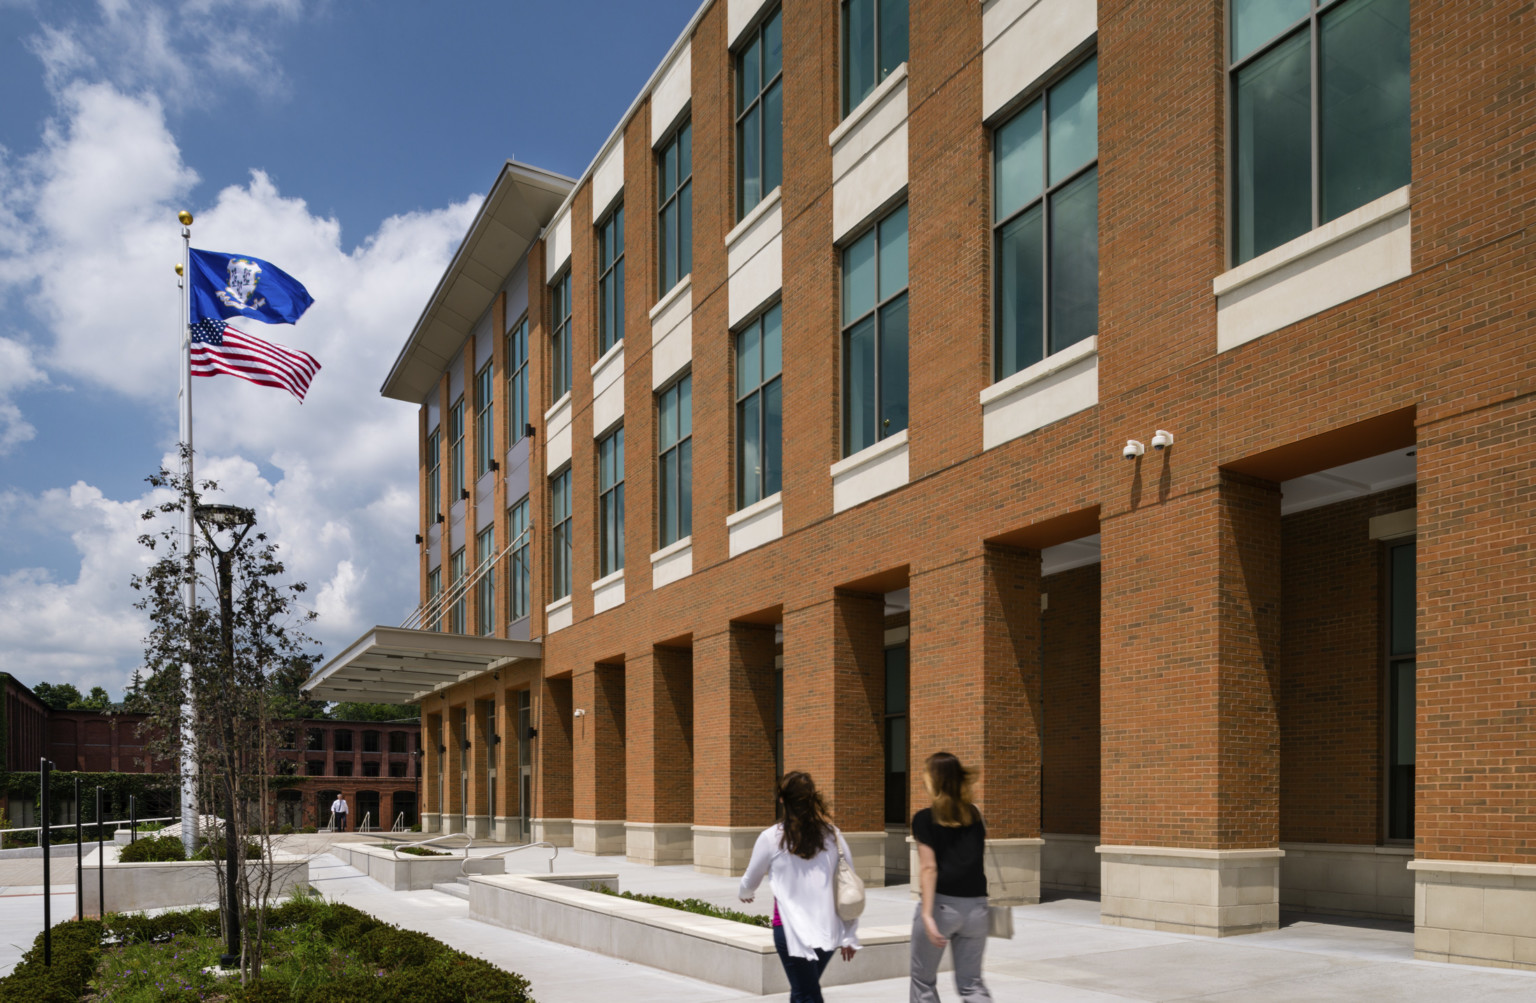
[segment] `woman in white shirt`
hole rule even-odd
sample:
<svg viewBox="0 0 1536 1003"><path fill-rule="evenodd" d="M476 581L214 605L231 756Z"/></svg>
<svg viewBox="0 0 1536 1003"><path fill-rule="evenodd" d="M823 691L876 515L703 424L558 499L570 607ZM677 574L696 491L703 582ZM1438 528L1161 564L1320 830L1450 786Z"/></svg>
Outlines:
<svg viewBox="0 0 1536 1003"><path fill-rule="evenodd" d="M829 818L826 806L810 775L797 771L786 774L780 782L778 799L782 807L781 821L760 833L738 892L742 902L751 902L763 878L768 876L774 892L773 929L775 944L790 985L790 1003L822 1003L819 979L836 949L847 962L859 947L856 921L843 921L835 908L834 879L840 854L849 855L848 846Z"/></svg>

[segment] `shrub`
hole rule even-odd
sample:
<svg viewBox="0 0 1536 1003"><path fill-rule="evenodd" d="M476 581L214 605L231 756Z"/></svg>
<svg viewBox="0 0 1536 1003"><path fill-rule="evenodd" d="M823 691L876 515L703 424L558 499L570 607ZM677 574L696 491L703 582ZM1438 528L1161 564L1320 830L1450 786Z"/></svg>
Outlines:
<svg viewBox="0 0 1536 1003"><path fill-rule="evenodd" d="M187 909L153 915L140 914L110 914L104 921L105 932L125 944L164 943L180 935L194 935L203 936L215 934L220 930L220 918L214 909Z"/></svg>
<svg viewBox="0 0 1536 1003"><path fill-rule="evenodd" d="M193 855L191 859L202 861L226 859L226 844L223 838L205 841ZM261 845L254 841L246 841L244 857L246 860L261 859L264 854Z"/></svg>
<svg viewBox="0 0 1536 1003"><path fill-rule="evenodd" d="M359 955L369 962L385 968L415 967L427 964L430 959L441 950L440 945L425 935L391 926L382 926L370 931L358 940L356 945Z"/></svg>
<svg viewBox="0 0 1536 1003"><path fill-rule="evenodd" d="M425 857L441 857L452 856L452 854L425 847L399 847L397 852L410 855Z"/></svg>
<svg viewBox="0 0 1536 1003"><path fill-rule="evenodd" d="M122 863L157 862L173 862L187 860L180 836L153 836L145 838L141 838L121 848L118 860Z"/></svg>
<svg viewBox="0 0 1536 1003"><path fill-rule="evenodd" d="M281 983L260 979L244 986L234 988L229 995L229 1003L292 1003L293 995L289 987Z"/></svg>
<svg viewBox="0 0 1536 1003"><path fill-rule="evenodd" d="M98 920L67 921L53 928L51 967L43 966L43 933L38 935L33 946L25 955L9 977L0 980L0 1003L76 1003L85 992L89 980L94 974L100 957L103 926Z"/></svg>
<svg viewBox="0 0 1536 1003"><path fill-rule="evenodd" d="M680 900L659 896L614 891L603 885L594 883L587 888L601 893L688 912L765 928L771 927L770 917L717 906L696 897Z"/></svg>

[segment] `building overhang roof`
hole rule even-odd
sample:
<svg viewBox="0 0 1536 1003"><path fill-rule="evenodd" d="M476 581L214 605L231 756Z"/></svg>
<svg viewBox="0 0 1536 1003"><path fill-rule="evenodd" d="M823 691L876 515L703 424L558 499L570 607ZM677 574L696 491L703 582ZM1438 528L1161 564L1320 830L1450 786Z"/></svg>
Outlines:
<svg viewBox="0 0 1536 1003"><path fill-rule="evenodd" d="M573 179L508 159L379 391L385 397L418 404L426 397L496 295L505 280L565 200L574 185Z"/></svg>
<svg viewBox="0 0 1536 1003"><path fill-rule="evenodd" d="M519 661L542 659L542 642L375 626L315 672L300 688L316 700L400 704L415 703L435 691Z"/></svg>

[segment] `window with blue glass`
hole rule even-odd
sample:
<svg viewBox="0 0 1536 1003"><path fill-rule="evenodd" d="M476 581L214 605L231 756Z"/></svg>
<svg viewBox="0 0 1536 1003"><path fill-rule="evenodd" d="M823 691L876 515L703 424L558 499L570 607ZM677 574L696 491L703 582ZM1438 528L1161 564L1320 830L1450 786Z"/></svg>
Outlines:
<svg viewBox="0 0 1536 1003"><path fill-rule="evenodd" d="M599 356L603 355L624 339L624 211L621 205L611 211L598 227L599 271Z"/></svg>
<svg viewBox="0 0 1536 1003"><path fill-rule="evenodd" d="M737 219L741 219L767 195L780 185L782 177L782 130L783 112L782 61L782 10L776 9L748 34L747 41L735 56L736 96Z"/></svg>
<svg viewBox="0 0 1536 1003"><path fill-rule="evenodd" d="M737 508L744 508L781 491L782 476L782 307L777 303L738 332L736 342L736 424Z"/></svg>
<svg viewBox="0 0 1536 1003"><path fill-rule="evenodd" d="M551 503L551 589L554 599L566 598L571 592L571 518L572 514L571 497L571 472L568 468L550 479Z"/></svg>
<svg viewBox="0 0 1536 1003"><path fill-rule="evenodd" d="M527 429L529 416L528 349L528 321L525 315L508 331L506 341L506 354L508 430L507 441L509 448L523 438Z"/></svg>
<svg viewBox="0 0 1536 1003"><path fill-rule="evenodd" d="M571 274L568 270L550 286L552 336L550 364L552 399L557 401L572 389L571 323L572 307Z"/></svg>
<svg viewBox="0 0 1536 1003"><path fill-rule="evenodd" d="M624 568L624 533L625 509L624 486L624 431L622 426L598 441L599 493L598 505L599 537L599 572L602 577Z"/></svg>
<svg viewBox="0 0 1536 1003"><path fill-rule="evenodd" d="M842 251L843 395L843 455L848 456L908 427L908 210L902 204Z"/></svg>
<svg viewBox="0 0 1536 1003"><path fill-rule="evenodd" d="M845 116L860 104L878 85L908 58L908 0L842 0L843 112Z"/></svg>
<svg viewBox="0 0 1536 1003"><path fill-rule="evenodd" d="M658 258L659 294L664 295L691 272L691 123L685 121L662 146L657 155L658 177Z"/></svg>
<svg viewBox="0 0 1536 1003"><path fill-rule="evenodd" d="M660 546L664 547L691 535L691 374L685 376L658 394L658 533Z"/></svg>
<svg viewBox="0 0 1536 1003"><path fill-rule="evenodd" d="M511 555L509 561L509 622L519 620L529 615L531 603L531 515L530 498L525 496L510 507L508 517L508 531L511 541Z"/></svg>

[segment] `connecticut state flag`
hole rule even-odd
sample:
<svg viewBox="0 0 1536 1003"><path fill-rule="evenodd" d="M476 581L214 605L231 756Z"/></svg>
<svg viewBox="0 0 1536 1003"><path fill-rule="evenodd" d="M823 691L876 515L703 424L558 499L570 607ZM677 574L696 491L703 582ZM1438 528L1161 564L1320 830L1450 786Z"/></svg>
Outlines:
<svg viewBox="0 0 1536 1003"><path fill-rule="evenodd" d="M253 336L229 324L228 318L242 316L270 323L295 323L314 301L302 284L268 262L249 256L191 249L190 298L190 364L192 376L231 375L262 386L287 390L302 403L311 381L321 367L313 355Z"/></svg>

